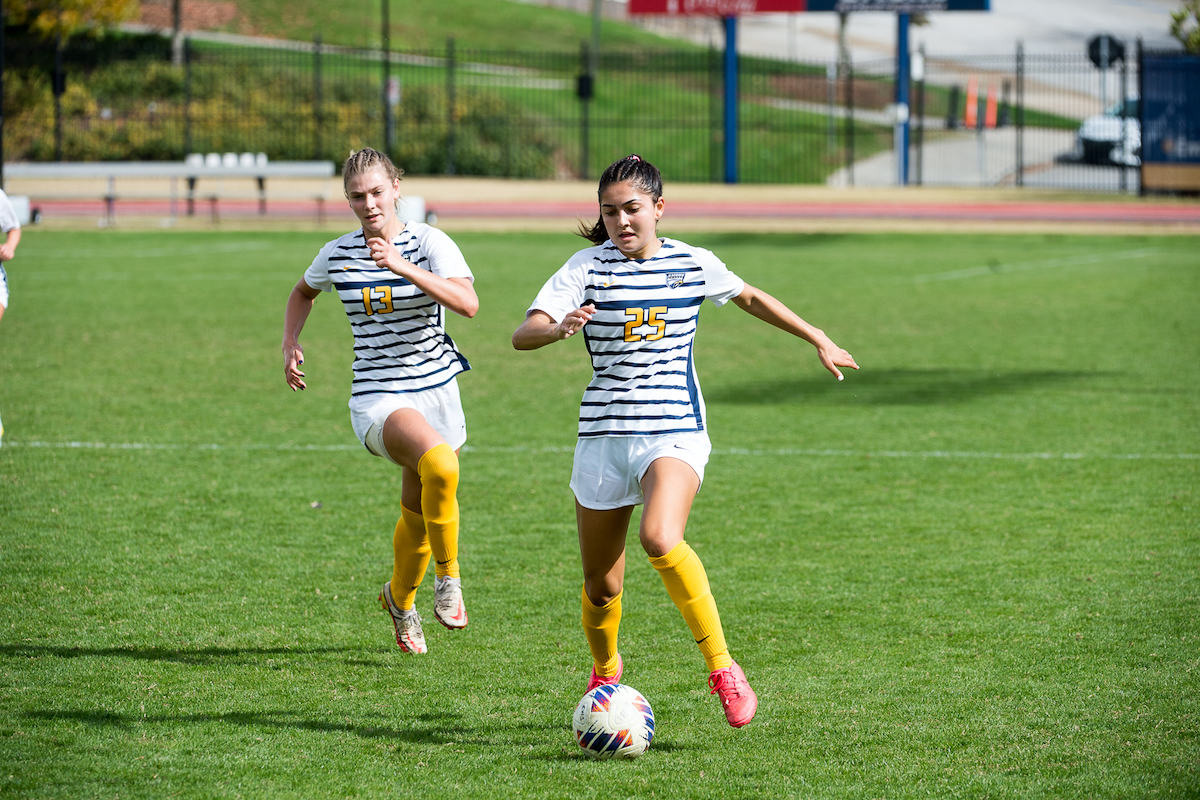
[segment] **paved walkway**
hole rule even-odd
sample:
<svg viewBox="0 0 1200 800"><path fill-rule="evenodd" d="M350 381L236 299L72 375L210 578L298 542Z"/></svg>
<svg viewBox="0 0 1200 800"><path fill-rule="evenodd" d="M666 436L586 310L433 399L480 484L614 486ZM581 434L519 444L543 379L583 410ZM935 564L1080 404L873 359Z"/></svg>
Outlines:
<svg viewBox="0 0 1200 800"><path fill-rule="evenodd" d="M1087 40L1097 33L1109 33L1131 42L1140 37L1150 47L1175 45L1169 34L1170 13L1181 6L1178 0L993 0L991 12L930 12L927 25L910 27L911 47L924 43L931 54L994 55L1014 52L1016 41L1024 41L1028 52L1045 53L1084 52ZM739 50L747 54L820 61L836 58L839 17L834 13L751 14L739 20ZM893 57L896 38L896 16L893 12L851 13L845 35L855 61ZM720 47L724 43L720 21L700 18L652 19L645 23L658 32ZM563 5L562 0L525 0L542 4Z"/></svg>
<svg viewBox="0 0 1200 800"><path fill-rule="evenodd" d="M922 182L930 186L988 187L1012 184L1016 173L1016 129L1009 127L980 131L939 131L927 134L922 153L918 154L915 147L910 150L910 182L915 182L919 159ZM1039 171L1055 163L1056 159L1071 152L1076 144L1073 131L1027 129L1023 138L1024 163L1026 171ZM827 181L829 186L842 187L850 185L872 187L898 185L895 152L887 151L854 164L852 183L847 169L838 170Z"/></svg>

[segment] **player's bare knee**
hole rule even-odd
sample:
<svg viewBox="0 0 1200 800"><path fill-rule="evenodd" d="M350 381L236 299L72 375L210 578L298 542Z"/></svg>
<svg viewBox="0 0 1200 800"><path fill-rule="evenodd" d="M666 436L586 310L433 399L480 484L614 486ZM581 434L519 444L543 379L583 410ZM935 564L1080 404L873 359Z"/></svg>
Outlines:
<svg viewBox="0 0 1200 800"><path fill-rule="evenodd" d="M602 608L608 605L621 594L622 587L618 585L612 585L607 581L600 579L591 580L585 579L584 584L584 592L589 602L597 608Z"/></svg>
<svg viewBox="0 0 1200 800"><path fill-rule="evenodd" d="M644 527L639 530L639 539L642 546L647 555L652 558L660 557L670 552L682 539L681 533L672 529L660 527Z"/></svg>

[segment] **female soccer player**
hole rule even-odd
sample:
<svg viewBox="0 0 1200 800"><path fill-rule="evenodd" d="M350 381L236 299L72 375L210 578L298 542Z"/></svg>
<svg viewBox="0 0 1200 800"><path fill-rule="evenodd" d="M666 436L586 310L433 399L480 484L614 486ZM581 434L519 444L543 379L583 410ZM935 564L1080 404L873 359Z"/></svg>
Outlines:
<svg viewBox="0 0 1200 800"><path fill-rule="evenodd" d="M706 298L719 306L730 300L750 314L813 344L823 365L841 381L840 367L858 368L852 356L767 293L746 284L709 251L657 236L656 225L665 208L660 171L635 154L609 165L599 181L600 221L579 233L597 245L577 252L544 285L511 339L516 350L532 350L583 332L595 371L582 401L572 477L583 572L582 622L594 663L588 688L619 682L624 666L617 645L625 562L625 538L634 505L645 502L638 538L694 636L707 665L711 693L719 694L729 724L739 728L753 719L758 701L741 668L731 657L703 565L684 539L685 526L711 450L705 424L705 409L691 356L700 305Z"/></svg>
<svg viewBox="0 0 1200 800"><path fill-rule="evenodd" d="M7 275L2 263L13 259L21 237L21 229L18 217L7 195L0 189L0 229L5 233L5 241L0 246L0 318L1 320L9 302L9 295L7 283ZM2 443L3 429L2 419L0 422L0 443Z"/></svg>
<svg viewBox="0 0 1200 800"><path fill-rule="evenodd" d="M362 228L326 243L289 295L282 345L286 381L293 390L304 390L303 351L298 339L315 300L321 291L336 291L351 324L354 340L353 382L349 404L354 432L370 453L390 460L402 468L401 515L393 534L394 565L391 580L383 585L379 600L394 622L397 645L408 653L428 652L415 599L432 553L435 558L434 616L449 629L463 629L469 624L462 594L458 560L459 508L456 495L459 476L458 452L467 436L456 376L471 367L444 330L444 309L472 318L480 306L472 284L473 276L458 247L444 232L419 222L403 223L396 215L401 174L387 156L369 148L351 155L343 166L344 190Z"/></svg>

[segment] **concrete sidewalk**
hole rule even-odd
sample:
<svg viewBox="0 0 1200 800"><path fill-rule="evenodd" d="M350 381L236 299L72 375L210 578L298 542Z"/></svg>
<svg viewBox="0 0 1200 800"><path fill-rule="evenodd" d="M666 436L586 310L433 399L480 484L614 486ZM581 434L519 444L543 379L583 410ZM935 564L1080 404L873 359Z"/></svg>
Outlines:
<svg viewBox="0 0 1200 800"><path fill-rule="evenodd" d="M1016 128L1007 127L980 131L942 131L927 135L920 158L923 185L945 187L992 187L1012 184L1016 171ZM1073 131L1037 129L1026 129L1023 141L1025 171L1033 172L1045 169L1064 153L1068 153L1075 147L1075 135ZM888 151L855 163L853 170L854 185L864 187L896 186L897 180L895 153ZM828 179L829 186L842 187L849 185L848 171L843 167ZM915 180L918 154L915 147L910 149L910 182Z"/></svg>

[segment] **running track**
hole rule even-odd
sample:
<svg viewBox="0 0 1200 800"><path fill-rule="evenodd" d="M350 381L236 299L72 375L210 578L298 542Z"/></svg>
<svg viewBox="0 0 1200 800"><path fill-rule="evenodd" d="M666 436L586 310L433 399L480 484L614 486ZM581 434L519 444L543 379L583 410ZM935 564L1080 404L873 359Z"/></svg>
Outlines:
<svg viewBox="0 0 1200 800"><path fill-rule="evenodd" d="M840 199L828 202L775 202L771 203L671 201L667 209L673 218L728 218L814 220L901 220L981 222L994 221L1129 224L1200 227L1200 203L1162 202L934 202L856 201ZM597 214L594 203L554 202L502 199L487 201L437 200L427 196L427 206L443 223L461 219L540 218L576 218L589 220ZM67 217L105 217L105 204L98 200L34 200L32 204L48 219ZM167 201L130 199L116 202L116 217L171 216L171 207ZM313 200L270 200L266 218L315 218L318 207ZM218 216L243 219L260 215L257 200L229 200L219 201ZM350 217L349 211L338 198L326 202L326 215L331 218ZM208 218L212 212L207 202L196 203L196 218ZM184 203L177 203L177 213L183 214Z"/></svg>

